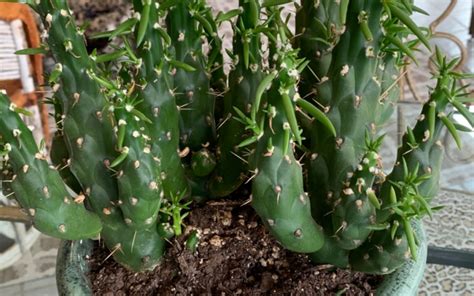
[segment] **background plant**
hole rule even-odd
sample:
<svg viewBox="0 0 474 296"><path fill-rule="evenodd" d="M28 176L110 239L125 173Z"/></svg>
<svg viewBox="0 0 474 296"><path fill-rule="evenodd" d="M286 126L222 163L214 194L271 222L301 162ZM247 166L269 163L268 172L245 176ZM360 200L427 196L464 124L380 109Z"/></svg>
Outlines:
<svg viewBox="0 0 474 296"><path fill-rule="evenodd" d="M57 63L49 78L58 129L51 151L54 167L50 167L18 115L19 110L2 94L0 98L0 131L4 162L4 182L10 184L11 194L31 215L37 228L47 234L64 239L101 238L118 262L135 271L151 269L158 263L165 250L165 240L180 234L193 199L200 201L228 196L244 183L252 183L252 205L274 237L287 249L308 254L315 263L326 263L376 274L390 273L417 254L417 241L410 222L432 213L431 201L437 192L442 153L439 137L445 126L459 145L458 126L450 119L455 109L473 126L474 118L465 107L464 89L457 84L464 75L453 71L456 60L447 61L437 49L434 58L438 69L434 76L438 81L414 128L408 127L393 170L388 176L384 175L379 151L383 138L379 132L388 119L399 96L400 67L413 58L418 42L429 47L426 31L417 27L409 17L412 13L421 11L409 1L380 0L304 1L297 5L296 34L292 35L278 5L292 1L239 0L240 9L213 15L203 0L133 1L134 15L116 29L95 36L121 40L109 54L87 53L82 30L77 28L65 0L29 1L41 18L45 28L43 48L25 52L51 51ZM233 51L226 50L232 61L228 78L224 73L222 42L218 32L219 25L229 20L234 28ZM209 45L209 50L203 50L202 42ZM417 36L405 43L408 36Z"/></svg>

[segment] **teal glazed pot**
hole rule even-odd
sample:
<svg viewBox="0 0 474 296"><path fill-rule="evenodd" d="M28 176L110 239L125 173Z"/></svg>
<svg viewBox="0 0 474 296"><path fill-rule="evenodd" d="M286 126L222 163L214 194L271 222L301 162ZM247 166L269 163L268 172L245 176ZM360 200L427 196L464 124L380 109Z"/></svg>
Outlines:
<svg viewBox="0 0 474 296"><path fill-rule="evenodd" d="M70 296L93 295L88 276L89 269L87 260L92 254L94 242L90 240L84 240L82 241L63 241L58 252L56 274L58 292L61 296L65 295ZM427 239L421 222L415 220L413 227L420 244L418 250L418 260L408 262L395 272L385 276L384 280L377 290L377 295L390 296L402 295L405 296L417 295L419 285L423 277L426 265L427 253Z"/></svg>

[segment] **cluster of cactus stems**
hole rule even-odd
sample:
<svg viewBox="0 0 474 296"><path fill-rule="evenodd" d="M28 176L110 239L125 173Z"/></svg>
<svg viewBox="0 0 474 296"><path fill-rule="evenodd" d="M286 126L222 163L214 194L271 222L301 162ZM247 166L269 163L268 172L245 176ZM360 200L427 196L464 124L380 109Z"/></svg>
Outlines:
<svg viewBox="0 0 474 296"><path fill-rule="evenodd" d="M281 5L293 2L286 0L239 0L239 9L214 14L204 0L132 0L134 15L115 29L95 36L121 40L110 54L87 53L82 30L77 27L65 0L27 1L41 18L45 31L43 48L23 52L51 51L57 63L48 78L53 94L49 101L54 107L58 130L52 143L50 164L18 114L24 113L0 93L0 140L3 190L29 213L37 229L51 236L69 240L101 238L117 261L135 271L152 269L164 254L167 240L180 234L192 202L227 197L244 184L251 183L251 204L272 235L288 250L308 254L313 261L376 274L389 274L417 255L417 241L410 222L437 210L429 204L437 193L443 148L439 140L445 127L460 146L458 131L471 130L453 123L452 114L459 111L473 127L474 119L463 104L469 101L458 81L465 76L454 71L457 60L448 61L437 49L434 55L437 82L414 127L407 127L393 171L385 176L379 152L383 139L379 132L389 118L399 97L400 68L409 60L415 61L413 52L421 43L429 49L428 32L417 27L410 18L411 13L423 12L409 0L303 0L296 6L296 30L294 35L281 15ZM231 22L234 31L233 50L225 49L231 61L230 73L224 73L224 51L218 29L223 22ZM192 231L186 245L194 251L200 235Z"/></svg>

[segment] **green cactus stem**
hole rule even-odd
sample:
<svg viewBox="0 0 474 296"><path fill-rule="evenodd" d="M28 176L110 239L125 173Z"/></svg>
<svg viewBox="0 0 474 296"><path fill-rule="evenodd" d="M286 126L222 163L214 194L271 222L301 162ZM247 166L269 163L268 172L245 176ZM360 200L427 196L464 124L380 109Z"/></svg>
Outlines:
<svg viewBox="0 0 474 296"><path fill-rule="evenodd" d="M61 131L57 131L52 140L50 156L52 162L58 171L62 179L67 186L75 192L79 194L82 190L82 188L76 177L72 173L70 169L70 159L69 155L64 138L64 136Z"/></svg>
<svg viewBox="0 0 474 296"><path fill-rule="evenodd" d="M323 242L322 228L312 219L310 212L310 202L303 188L303 178L301 166L294 157L289 139L284 136L290 133L288 124L285 117L283 107L280 102L274 102L277 112L276 117L271 119L275 135L272 135L271 127L267 126L265 135L259 140L255 154L255 176L252 187L252 205L270 231L285 248L293 251L307 253L316 251L322 246Z"/></svg>
<svg viewBox="0 0 474 296"><path fill-rule="evenodd" d="M309 157L309 191L313 201L313 216L320 222L332 209L334 201L338 200L339 194L343 189L343 183L348 173L353 171L362 158L364 152L366 131L375 125L378 112L374 112L374 106L380 105L379 98L382 92L381 83L375 79L379 64L377 57L380 52L380 41L383 37L380 19L384 7L377 1L352 1L349 5L349 9L346 32L340 36L340 40L331 52L332 56L326 75L315 79L303 81L303 85L311 82L315 98L335 127L337 136L329 133L316 121L313 125L310 137L312 142ZM371 29L373 41L367 41L360 27L358 16L362 10L370 16L367 24Z"/></svg>
<svg viewBox="0 0 474 296"><path fill-rule="evenodd" d="M115 134L111 123L108 119L107 100L100 88L108 84L97 76L97 66L88 54L84 42L82 31L78 30L68 8L66 1L29 1L28 3L39 13L48 33L47 43L58 63L56 67L59 81L53 83L53 91L61 87L64 93L63 100L59 102L64 113L63 130L71 161L71 170L81 184L86 201L101 219L104 226L101 235L109 249L113 250L117 245L126 246L130 243L134 246L147 245L147 248L127 248L122 252L114 252L114 258L137 272L155 265L163 253L163 243L156 231L146 232L129 231L118 206L118 193L117 180L112 175L110 164L117 156ZM153 254L146 253L153 250ZM152 236L154 240L148 240Z"/></svg>
<svg viewBox="0 0 474 296"><path fill-rule="evenodd" d="M303 62L296 59L297 51L289 50L285 45L279 50L278 72L268 95L268 102L269 106L266 112L264 127L262 133L257 133L258 139L253 161L253 167L255 171L252 187L252 205L269 230L284 247L293 251L305 253L315 252L323 246L324 238L322 227L317 224L311 216L311 208L310 201L304 190L302 165L295 159L292 144L292 138L296 139L300 136L298 127L291 123L295 120L295 103L291 98L299 98L296 94L296 84L299 78L300 68ZM284 45L286 36L281 33L282 43ZM260 106L256 104L254 108L260 111Z"/></svg>
<svg viewBox="0 0 474 296"><path fill-rule="evenodd" d="M167 28L175 53L174 54L176 61L171 61L175 67L174 80L176 100L180 110L181 148L189 147L194 152L215 142L216 132L214 115L215 101L215 96L210 93L210 73L208 73L206 59L202 51L202 42L201 38L204 34L204 30L207 20L203 17L208 9L203 0L178 0L169 10L166 18Z"/></svg>
<svg viewBox="0 0 474 296"><path fill-rule="evenodd" d="M160 158L161 168L160 176L162 180L164 193L167 198L173 195L180 195L184 192L188 192L188 185L178 152L179 146L179 113L175 98L175 93L173 89L173 79L171 75L172 68L166 60L169 37L159 22L159 12L155 6L151 5L146 16L148 20L142 44L137 48L137 54L143 61L140 69L139 80L143 87L136 89L143 101L135 107L147 118L153 122L148 126L151 138L152 154ZM135 10L143 15L145 11L142 0L134 0L133 5Z"/></svg>
<svg viewBox="0 0 474 296"><path fill-rule="evenodd" d="M213 154L212 154L206 149L201 149L201 150L193 154L191 162L191 167L193 172L195 176L202 177L208 176L214 169L216 165L216 162Z"/></svg>
<svg viewBox="0 0 474 296"><path fill-rule="evenodd" d="M312 92L313 88L310 83L315 77L323 77L327 76L333 57L332 51L338 43L341 36L346 31L346 24L348 8L350 1L346 0L342 1L322 0L303 0L297 11L296 22L296 37L296 46L301 49L300 55L308 58L311 57L308 67L302 74L302 93L306 94Z"/></svg>
<svg viewBox="0 0 474 296"><path fill-rule="evenodd" d="M426 215L431 215L436 208L432 208L429 204L438 191L439 187L439 175L443 154L443 148L439 140L445 126L448 130L452 123L443 119L445 113L448 108L456 108L474 127L474 117L466 111L464 106L460 104L460 99L466 95L463 88L456 88L457 81L463 74L452 72L457 60L448 62L437 49L437 57L435 61L438 68L437 78L438 82L432 93L429 101L424 105L414 129L408 128L398 152L397 162L392 172L382 186L380 194L381 207L377 212L377 224L386 225L385 229L374 233L373 237L357 250L350 254L350 264L363 271L373 273L386 273L394 270L411 258L416 260L417 248L416 238L410 225L410 220L419 219ZM381 248L390 254L376 256L364 261L360 261L360 253L366 251L373 253L376 248ZM456 130L450 129L456 140L457 134ZM400 244L400 240L405 241Z"/></svg>
<svg viewBox="0 0 474 296"><path fill-rule="evenodd" d="M399 229L393 237L389 231L375 231L372 235L361 247L355 250L350 253L350 265L353 269L364 272L374 274L388 274L400 267L401 263L405 262L410 259L411 255L406 236L403 230Z"/></svg>
<svg viewBox="0 0 474 296"><path fill-rule="evenodd" d="M104 225L104 230L101 237L103 238L115 260L132 271L139 272L153 269L160 261L165 251L165 241L156 228L152 228L143 230L138 230L124 226L123 220L117 220L116 223L110 222Z"/></svg>
<svg viewBox="0 0 474 296"><path fill-rule="evenodd" d="M48 34L47 42L52 51L57 62L56 68L58 81L54 82L53 89L62 88L63 94L59 99L65 99L60 102L63 113L63 130L67 147L71 158L70 165L71 170L83 187L83 192L94 211L105 221L111 216L103 212L117 215L121 214L112 209L112 202L118 199L116 180L111 176L107 164L117 156L114 147L115 140L112 126L103 113L106 105L106 99L100 90L100 86L90 75L96 67L87 52L82 34L75 25L67 5L66 1L41 1L37 3L31 0L30 4L40 15ZM61 86L57 83L61 82Z"/></svg>
<svg viewBox="0 0 474 296"><path fill-rule="evenodd" d="M15 198L23 208L27 210L28 214L32 217L35 228L48 235L58 238L72 240L91 238L97 237L102 229L102 225L97 215L87 210L84 205L84 196L80 195L73 197L66 188L57 170L50 167L44 154L40 152L28 127L23 122L17 113L17 109L4 94L0 94L0 133L2 145L12 169L13 174L11 182L11 187L14 193Z"/></svg>
<svg viewBox="0 0 474 296"><path fill-rule="evenodd" d="M211 195L219 197L227 196L234 191L247 179L248 165L248 147L238 147L248 135L244 124L233 118L239 117L236 108L248 116L255 101L259 87L264 77L261 52L261 34L257 30L263 26L258 17L260 10L258 1L251 1L239 1L239 6L242 13L238 18L234 29L235 33L233 44L234 48L233 66L229 75L229 89L224 98L224 118L218 129L218 136L217 153L218 163L209 185Z"/></svg>
<svg viewBox="0 0 474 296"><path fill-rule="evenodd" d="M374 194L372 187L377 176L382 173L381 168L379 165L380 158L376 151L369 151L364 157L361 163L351 175L349 186L343 189L339 200L335 202L335 206L334 211L331 216L338 245L347 250L355 249L364 242L372 231L370 227L376 223L376 218L375 214L377 205L370 201L369 196Z"/></svg>
<svg viewBox="0 0 474 296"><path fill-rule="evenodd" d="M150 139L149 133L144 121L132 113L135 107L129 103L125 102L120 106L115 106L116 121L119 137L117 149L121 151L124 158L118 157L117 162L113 162L111 167L117 170L120 206L123 213L125 223L130 226L137 229L144 229L156 226L159 211L164 194L159 173L160 172L159 163L155 159L151 152Z"/></svg>

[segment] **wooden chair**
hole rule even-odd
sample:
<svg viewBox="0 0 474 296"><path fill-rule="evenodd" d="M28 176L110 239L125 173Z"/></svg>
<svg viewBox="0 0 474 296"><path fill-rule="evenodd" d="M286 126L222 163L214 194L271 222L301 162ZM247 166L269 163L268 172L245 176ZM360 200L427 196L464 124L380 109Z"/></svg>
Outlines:
<svg viewBox="0 0 474 296"><path fill-rule="evenodd" d="M11 98L14 103L20 107L34 107L38 106L39 109L33 110L39 112L43 137L48 144L50 137L48 122L48 112L45 104L42 103L42 95L41 88L44 84L43 71L43 59L42 55L27 56L25 55L15 55L16 51L31 47L40 47L40 39L36 21L27 5L18 3L10 3L0 2L0 89L5 89L7 93Z"/></svg>

